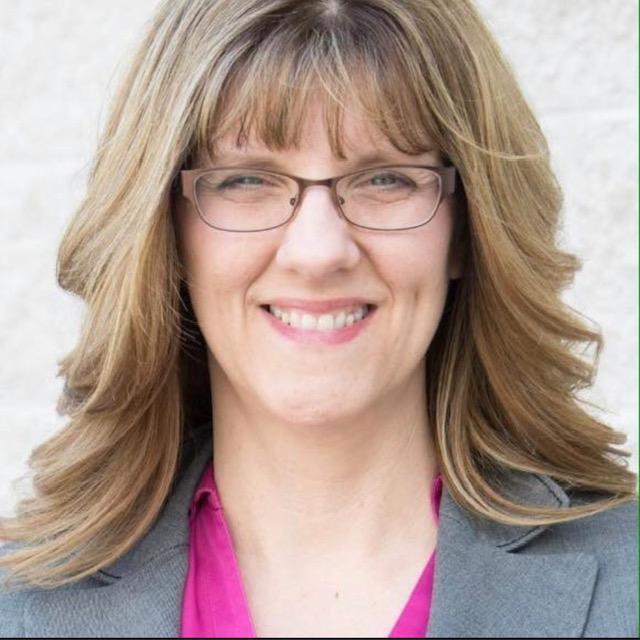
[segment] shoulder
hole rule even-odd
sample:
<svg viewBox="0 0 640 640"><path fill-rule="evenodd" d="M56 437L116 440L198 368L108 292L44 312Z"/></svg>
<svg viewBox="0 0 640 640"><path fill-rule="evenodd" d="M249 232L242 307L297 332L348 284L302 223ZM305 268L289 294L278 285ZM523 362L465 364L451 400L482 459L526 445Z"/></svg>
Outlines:
<svg viewBox="0 0 640 640"><path fill-rule="evenodd" d="M611 637L612 630L616 630L614 636L626 637L630 636L637 637L638 577L638 501L635 500L584 518L551 526L539 538L536 545L532 545L537 553L581 553L588 554L595 558L597 565L597 576L585 632L585 637ZM592 494L579 494L571 497L571 504L583 504L598 498Z"/></svg>
<svg viewBox="0 0 640 640"><path fill-rule="evenodd" d="M158 602L150 602L148 598L171 600L174 596L174 573L183 581L185 551L188 540L188 509L192 494L206 464L211 457L210 431L205 430L185 438L183 454L175 485L159 517L149 531L125 554L105 569L76 583L53 588L28 587L14 588L5 584L6 572L0 568L0 637L49 636L67 620L82 636L88 634L90 615L103 634L122 623L124 611L130 617L136 608L157 606ZM138 621L141 631L163 622L168 613L163 609L154 624L142 616ZM0 545L0 558L19 548L18 544ZM101 598L95 598L96 588L110 587L111 597L101 590ZM131 600L133 588L140 590L136 603ZM154 580L144 580L153 572ZM43 617L43 608L46 604L47 615Z"/></svg>
<svg viewBox="0 0 640 640"><path fill-rule="evenodd" d="M7 587L5 583L6 573L0 568L0 637L25 637L24 620L24 614L25 604L32 591L23 589L19 590ZM0 546L0 557L7 555L12 551L16 550L17 546L12 544L7 544Z"/></svg>
<svg viewBox="0 0 640 640"><path fill-rule="evenodd" d="M96 586L99 582L92 577L85 578L81 581L73 585L63 587L46 589L38 586L21 586L7 585L6 580L8 573L5 569L0 568L0 638L9 637L26 637L31 634L28 629L39 628L30 615L31 604L44 594L50 593L75 592ZM0 558L20 549L22 545L15 543L0 545ZM46 633L46 627L39 630Z"/></svg>
<svg viewBox="0 0 640 640"><path fill-rule="evenodd" d="M638 501L634 500L624 504L604 510L593 515L568 522L554 525L547 532L550 538L561 545L568 551L582 551L594 554L598 557L608 561L627 558L637 555L638 515ZM599 499L595 494L580 493L570 496L572 506L582 505Z"/></svg>

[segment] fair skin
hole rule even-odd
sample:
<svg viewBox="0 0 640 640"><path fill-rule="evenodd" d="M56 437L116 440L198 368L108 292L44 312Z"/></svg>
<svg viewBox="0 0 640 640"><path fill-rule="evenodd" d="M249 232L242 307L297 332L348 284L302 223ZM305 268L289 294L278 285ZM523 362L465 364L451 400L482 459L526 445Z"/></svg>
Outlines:
<svg viewBox="0 0 640 640"><path fill-rule="evenodd" d="M446 199L429 225L401 232L372 232L354 227L341 218L325 186L308 188L293 220L276 230L246 234L218 231L205 225L186 200L177 207L179 240L194 310L208 347L213 406L215 478L232 536L254 624L259 636L386 636L390 632L436 543L436 527L430 508L430 483L438 471L426 412L424 355L440 321L450 279L460 277L461 265L451 245L454 217L453 203ZM256 155L272 159L273 169L316 180L360 169L358 159L375 151L385 155L385 163L443 164L436 151L415 156L403 154L349 111L343 123L348 159L333 157L319 106L308 115L300 148L274 152L253 140L238 149L230 137L220 144L220 157L202 166L251 165ZM359 296L377 305L366 329L345 344L300 344L287 339L273 329L259 305L284 296L314 301Z"/></svg>

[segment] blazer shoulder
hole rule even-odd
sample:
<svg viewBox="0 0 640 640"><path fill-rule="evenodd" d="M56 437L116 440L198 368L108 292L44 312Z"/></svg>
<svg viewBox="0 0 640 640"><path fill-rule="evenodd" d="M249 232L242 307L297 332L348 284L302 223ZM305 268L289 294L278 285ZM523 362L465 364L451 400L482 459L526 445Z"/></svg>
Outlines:
<svg viewBox="0 0 640 640"><path fill-rule="evenodd" d="M24 614L25 604L29 596L33 591L30 589L19 589L7 586L5 581L7 576L7 572L0 568L0 637L25 637ZM0 557L8 555L12 551L16 550L16 545L12 544L5 544L0 547Z"/></svg>
<svg viewBox="0 0 640 640"><path fill-rule="evenodd" d="M24 592L20 592L7 591L4 586L0 586L0 637L25 637L24 624L24 614L25 604L27 597Z"/></svg>
<svg viewBox="0 0 640 640"><path fill-rule="evenodd" d="M615 565L620 567L621 571L618 575L631 577L635 575L638 540L638 500L634 499L621 505L603 510L593 515L580 518L567 522L555 524L548 528L540 541L551 551L582 552L594 555L598 559L601 568ZM594 494L580 493L571 496L571 506L591 503L601 498Z"/></svg>
<svg viewBox="0 0 640 640"><path fill-rule="evenodd" d="M598 556L603 555L613 557L625 557L631 551L637 552L638 526L638 500L636 498L621 505L603 510L596 514L558 525L558 529L565 529L578 544L585 546L585 550L595 552ZM590 493L582 493L571 496L571 505L574 506L591 503L602 498Z"/></svg>
<svg viewBox="0 0 640 640"><path fill-rule="evenodd" d="M74 596L81 592L102 585L93 577L89 577L71 585L48 588L31 585L19 585L7 584L8 571L0 568L0 638L9 637L31 637L35 631L38 637L51 635L46 625L42 625L36 615L34 618L33 605L43 594L68 594L70 606L74 604ZM7 555L11 552L20 548L20 544L11 543L11 544L0 545L0 557Z"/></svg>

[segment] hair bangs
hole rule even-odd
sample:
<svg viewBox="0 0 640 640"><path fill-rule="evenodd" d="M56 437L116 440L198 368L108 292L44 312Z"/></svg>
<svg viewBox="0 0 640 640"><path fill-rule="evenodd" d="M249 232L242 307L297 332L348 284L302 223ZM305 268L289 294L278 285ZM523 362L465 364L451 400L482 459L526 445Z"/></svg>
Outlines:
<svg viewBox="0 0 640 640"><path fill-rule="evenodd" d="M220 139L231 136L239 148L252 138L272 150L298 149L311 106L322 104L326 130L331 150L337 158L346 159L343 119L345 111L350 110L365 120L369 127L378 131L394 147L403 153L419 154L433 149L436 136L431 124L435 118L426 105L423 93L423 78L413 83L406 77L407 58L405 52L410 44L393 31L381 38L379 23L374 30L356 32L348 24L334 23L324 30L292 32L293 26L285 24L273 29L258 42L243 43L243 55L236 55L232 65L218 65L229 70L223 78L210 79L197 117L190 157L216 158Z"/></svg>

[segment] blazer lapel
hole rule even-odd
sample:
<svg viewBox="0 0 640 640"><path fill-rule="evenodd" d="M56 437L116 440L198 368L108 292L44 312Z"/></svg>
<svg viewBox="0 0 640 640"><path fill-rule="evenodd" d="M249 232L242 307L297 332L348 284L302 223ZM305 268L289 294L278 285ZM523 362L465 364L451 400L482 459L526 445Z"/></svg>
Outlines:
<svg viewBox="0 0 640 640"><path fill-rule="evenodd" d="M581 553L563 553L548 555L529 553L524 548L548 527L515 527L480 521L456 505L449 493L445 489L442 499L433 595L428 637L581 637L595 584L598 565L594 556ZM519 474L513 476L512 493L530 503L566 506L569 500L561 488L547 477Z"/></svg>

